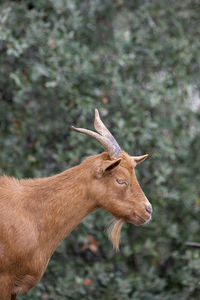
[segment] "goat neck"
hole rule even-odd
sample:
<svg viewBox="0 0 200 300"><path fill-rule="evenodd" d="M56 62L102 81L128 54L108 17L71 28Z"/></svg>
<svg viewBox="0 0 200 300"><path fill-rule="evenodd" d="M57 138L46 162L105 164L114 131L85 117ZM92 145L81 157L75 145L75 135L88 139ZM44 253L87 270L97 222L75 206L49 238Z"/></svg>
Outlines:
<svg viewBox="0 0 200 300"><path fill-rule="evenodd" d="M80 165L48 178L34 180L22 181L24 187L24 198L32 200L25 203L26 208L33 215L30 217L34 218L37 225L39 235L40 247L49 251L48 255L52 253L58 245L82 220L82 219L96 208L95 203L88 196L88 186L90 182L89 178L90 173Z"/></svg>

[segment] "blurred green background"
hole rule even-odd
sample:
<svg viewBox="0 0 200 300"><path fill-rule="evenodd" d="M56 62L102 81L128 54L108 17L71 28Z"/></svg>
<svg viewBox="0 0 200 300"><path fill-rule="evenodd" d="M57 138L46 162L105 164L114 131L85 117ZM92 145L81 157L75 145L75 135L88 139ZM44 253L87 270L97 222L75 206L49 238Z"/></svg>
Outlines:
<svg viewBox="0 0 200 300"><path fill-rule="evenodd" d="M0 1L0 172L20 178L27 177L49 176L77 164L86 157L103 151L102 147L93 139L72 131L70 126L74 125L93 129L94 107L98 108L105 123L113 133L123 149L132 155L150 154L150 158L137 168L137 175L144 191L154 208L153 218L150 224L139 228L127 223L123 228L119 254L114 252L105 232L105 226L111 218L106 212L100 210L88 216L78 227L59 247L53 256L45 274L38 286L19 299L39 299L62 300L66 299L151 300L193 300L200 299L200 249L186 246L184 242L191 241L200 242L200 95L200 68L200 9L199 0L166 1L126 0L23 0L9 1Z"/></svg>

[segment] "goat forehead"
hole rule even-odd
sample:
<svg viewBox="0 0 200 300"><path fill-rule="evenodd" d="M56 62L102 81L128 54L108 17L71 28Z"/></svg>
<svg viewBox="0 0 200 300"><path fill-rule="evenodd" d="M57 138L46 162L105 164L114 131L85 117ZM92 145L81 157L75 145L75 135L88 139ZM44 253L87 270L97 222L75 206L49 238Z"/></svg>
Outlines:
<svg viewBox="0 0 200 300"><path fill-rule="evenodd" d="M126 173L131 175L131 174L135 173L134 170L134 165L129 161L123 159L120 164L121 169L123 169Z"/></svg>
<svg viewBox="0 0 200 300"><path fill-rule="evenodd" d="M137 181L134 169L133 167L129 168L120 165L115 172L115 176L121 177L125 179L126 179L131 182L136 181Z"/></svg>
<svg viewBox="0 0 200 300"><path fill-rule="evenodd" d="M116 169L114 173L113 171L113 176L116 177L118 177L124 179L130 180L131 176L130 172L125 168L120 166L121 167L117 168L117 171Z"/></svg>
<svg viewBox="0 0 200 300"><path fill-rule="evenodd" d="M120 164L122 166L131 171L133 170L135 165L134 165L132 157L130 155L123 151L121 156L122 160Z"/></svg>

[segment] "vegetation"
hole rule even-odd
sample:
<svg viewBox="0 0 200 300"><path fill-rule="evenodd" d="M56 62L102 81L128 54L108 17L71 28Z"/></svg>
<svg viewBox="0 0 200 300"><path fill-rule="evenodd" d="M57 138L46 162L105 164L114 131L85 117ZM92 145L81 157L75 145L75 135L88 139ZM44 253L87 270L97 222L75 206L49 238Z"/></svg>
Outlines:
<svg viewBox="0 0 200 300"><path fill-rule="evenodd" d="M103 211L98 211L86 218L83 222L59 247L50 262L47 271L38 286L20 299L54 299L58 300L71 299L146 300L197 299L200 292L200 249L187 246L186 241L200 242L200 174L199 170L200 160L199 150L200 146L199 53L199 28L200 9L198 0L168 1L85 0L22 0L14 1L0 1L0 171L12 176L23 177L49 176L77 164L86 157L103 150L93 139L72 131L70 125L74 125L89 128L93 128L94 107L98 108L104 121L114 134L122 148L132 155L150 154L150 158L138 167L138 176L144 191L153 205L154 211L153 218L150 224L137 228L130 224L125 225L122 231L121 252L116 254L113 250L104 230L111 217Z"/></svg>

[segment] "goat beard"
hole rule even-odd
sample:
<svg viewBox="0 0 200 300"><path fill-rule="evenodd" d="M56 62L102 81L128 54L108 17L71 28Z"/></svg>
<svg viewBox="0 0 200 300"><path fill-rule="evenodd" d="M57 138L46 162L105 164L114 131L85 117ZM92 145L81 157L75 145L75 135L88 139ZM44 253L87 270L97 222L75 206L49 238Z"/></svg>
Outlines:
<svg viewBox="0 0 200 300"><path fill-rule="evenodd" d="M125 222L123 219L119 219L113 218L108 226L107 230L109 239L110 239L113 245L113 248L117 251L119 251L119 247L120 235L122 227Z"/></svg>

